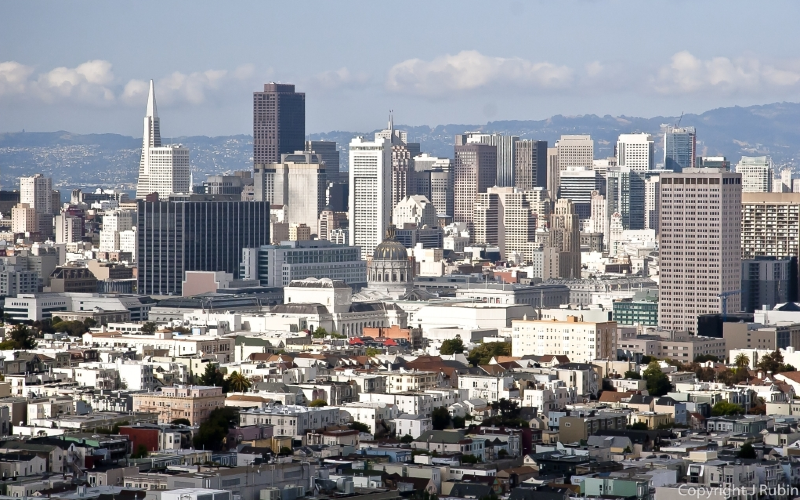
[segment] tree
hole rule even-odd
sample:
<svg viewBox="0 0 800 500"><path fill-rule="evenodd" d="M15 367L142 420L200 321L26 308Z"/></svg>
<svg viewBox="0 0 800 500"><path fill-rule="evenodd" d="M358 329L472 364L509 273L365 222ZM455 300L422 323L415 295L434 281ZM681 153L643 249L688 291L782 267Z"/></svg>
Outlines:
<svg viewBox="0 0 800 500"><path fill-rule="evenodd" d="M476 366L488 364L493 357L500 356L511 356L511 342L490 342L488 343L483 343L472 350L467 357L470 364Z"/></svg>
<svg viewBox="0 0 800 500"><path fill-rule="evenodd" d="M740 354L736 356L734 363L737 367L741 368L746 367L749 365L750 361L749 357L745 354L744 353L740 353Z"/></svg>
<svg viewBox="0 0 800 500"><path fill-rule="evenodd" d="M464 349L464 343L458 335L454 338L445 340L440 348L440 355L447 355L458 354L463 353Z"/></svg>
<svg viewBox="0 0 800 500"><path fill-rule="evenodd" d="M627 427L630 429L633 430L649 430L648 425L644 422L637 422Z"/></svg>
<svg viewBox="0 0 800 500"><path fill-rule="evenodd" d="M451 417L446 407L442 406L437 408L433 411L431 416L433 429L437 430L441 430L445 429L449 427L451 423Z"/></svg>
<svg viewBox="0 0 800 500"><path fill-rule="evenodd" d="M353 421L349 426L350 429L365 433L371 433L369 426L363 423L357 421Z"/></svg>
<svg viewBox="0 0 800 500"><path fill-rule="evenodd" d="M667 375L663 373L657 360L652 360L649 364L647 369L643 373L643 378L647 383L647 387L648 391L651 396L662 396L668 393L672 388L672 386Z"/></svg>
<svg viewBox="0 0 800 500"><path fill-rule="evenodd" d="M457 416L452 418L452 420L453 428L457 429L461 429L465 427L466 422L464 417Z"/></svg>
<svg viewBox="0 0 800 500"><path fill-rule="evenodd" d="M501 449L498 453L498 458L503 459L507 457L508 456L508 452L504 449Z"/></svg>
<svg viewBox="0 0 800 500"><path fill-rule="evenodd" d="M157 329L157 327L156 323L152 322L147 322L142 325L141 330L143 334L151 335L155 333Z"/></svg>
<svg viewBox="0 0 800 500"><path fill-rule="evenodd" d="M36 347L37 343L30 328L24 324L17 324L7 334L8 339L0 343L0 350L32 349Z"/></svg>
<svg viewBox="0 0 800 500"><path fill-rule="evenodd" d="M365 353L367 357L374 357L379 355L383 353L380 349L373 347L368 347Z"/></svg>
<svg viewBox="0 0 800 500"><path fill-rule="evenodd" d="M325 338L328 334L327 330L325 328L319 327L312 333L312 337L317 339L321 339Z"/></svg>
<svg viewBox="0 0 800 500"><path fill-rule="evenodd" d="M461 458L461 463L464 464L475 464L479 463L479 458L476 456L472 454L463 454Z"/></svg>
<svg viewBox="0 0 800 500"><path fill-rule="evenodd" d="M146 458L149 454L147 447L143 444L139 444L136 449L136 450L131 456L132 459L137 459Z"/></svg>
<svg viewBox="0 0 800 500"><path fill-rule="evenodd" d="M758 458L755 450L751 443L747 442L741 446L738 453L738 458L753 459Z"/></svg>
<svg viewBox="0 0 800 500"><path fill-rule="evenodd" d="M636 379L638 380L642 378L640 374L638 372L632 371L631 372L630 370L625 372L624 377L626 379Z"/></svg>
<svg viewBox="0 0 800 500"><path fill-rule="evenodd" d="M323 399L315 399L308 404L308 407L323 407L327 406L327 402Z"/></svg>
<svg viewBox="0 0 800 500"><path fill-rule="evenodd" d="M279 453L279 455L289 455L293 454L293 452L292 448L286 447L281 447Z"/></svg>
<svg viewBox="0 0 800 500"><path fill-rule="evenodd" d="M696 363L700 363L709 361L718 362L720 361L719 358L713 355L707 354L703 354L705 355L699 355L695 357L694 362Z"/></svg>
<svg viewBox="0 0 800 500"><path fill-rule="evenodd" d="M771 372L774 374L780 372L780 369L783 364L783 357L779 350L777 350L769 354L762 356L761 359L757 365L758 368L764 372Z"/></svg>
<svg viewBox="0 0 800 500"><path fill-rule="evenodd" d="M203 374L200 376L199 385L212 386L221 387L224 393L229 392L229 382L224 378L223 374L219 371L218 366L214 363L208 363Z"/></svg>
<svg viewBox="0 0 800 500"><path fill-rule="evenodd" d="M242 374L235 370L228 378L228 382L230 389L234 392L246 392L251 386L251 382Z"/></svg>
<svg viewBox="0 0 800 500"><path fill-rule="evenodd" d="M191 423L188 419L184 418L177 418L179 419L174 419L171 423L174 425L184 425L189 426L192 424Z"/></svg>
<svg viewBox="0 0 800 500"><path fill-rule="evenodd" d="M239 418L238 409L231 407L221 407L213 410L209 415L208 419L202 422L193 440L194 447L197 449L209 449L215 451L221 451L224 447L226 443L226 437L230 428L238 424Z"/></svg>
<svg viewBox="0 0 800 500"><path fill-rule="evenodd" d="M410 434L407 434L400 438L401 443L408 444L412 443L414 439Z"/></svg>
<svg viewBox="0 0 800 500"><path fill-rule="evenodd" d="M727 402L728 401L721 401L712 406L712 416L727 416L741 414L744 412L743 408L739 405Z"/></svg>
<svg viewBox="0 0 800 500"><path fill-rule="evenodd" d="M646 355L642 357L640 361L641 364L647 364L652 363L650 362L654 360L654 358L648 355Z"/></svg>

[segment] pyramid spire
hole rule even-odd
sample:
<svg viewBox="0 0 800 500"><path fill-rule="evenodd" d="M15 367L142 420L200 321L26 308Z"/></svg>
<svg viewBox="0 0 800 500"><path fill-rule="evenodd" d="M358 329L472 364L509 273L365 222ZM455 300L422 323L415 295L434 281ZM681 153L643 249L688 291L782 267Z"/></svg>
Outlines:
<svg viewBox="0 0 800 500"><path fill-rule="evenodd" d="M158 117L157 112L156 101L154 91L154 83L151 78L150 82L148 99L147 104L146 116L151 117Z"/></svg>

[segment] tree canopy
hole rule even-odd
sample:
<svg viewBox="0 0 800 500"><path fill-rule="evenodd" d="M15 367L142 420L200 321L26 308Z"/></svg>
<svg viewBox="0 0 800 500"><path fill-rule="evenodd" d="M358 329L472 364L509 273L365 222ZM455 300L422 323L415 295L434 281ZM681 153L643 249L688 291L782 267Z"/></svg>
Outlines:
<svg viewBox="0 0 800 500"><path fill-rule="evenodd" d="M726 416L735 415L743 413L743 408L739 405L725 401L721 401L712 406L712 416Z"/></svg>
<svg viewBox="0 0 800 500"><path fill-rule="evenodd" d="M445 340L440 348L440 355L446 355L459 354L464 352L464 346L463 342L459 336L454 337L456 338Z"/></svg>
<svg viewBox="0 0 800 500"><path fill-rule="evenodd" d="M493 357L500 356L511 356L511 342L490 342L481 344L472 350L467 357L470 364L476 366L488 364Z"/></svg>
<svg viewBox="0 0 800 500"><path fill-rule="evenodd" d="M647 387L648 391L651 396L662 396L668 393L672 388L672 386L667 375L663 373L657 360L652 360L649 364L647 369L643 373L643 378L647 383Z"/></svg>
<svg viewBox="0 0 800 500"><path fill-rule="evenodd" d="M32 349L36 347L37 343L30 328L24 324L18 324L13 327L6 335L8 339L0 343L0 350Z"/></svg>
<svg viewBox="0 0 800 500"><path fill-rule="evenodd" d="M625 372L624 377L626 379L641 379L642 377L638 372L632 371L631 372L630 370Z"/></svg>
<svg viewBox="0 0 800 500"><path fill-rule="evenodd" d="M451 417L446 407L440 406L433 411L431 416L432 420L432 425L434 430L443 430L449 427L451 423Z"/></svg>
<svg viewBox="0 0 800 500"><path fill-rule="evenodd" d="M739 450L738 455L739 458L752 459L758 458L755 450L751 443L748 442L742 445Z"/></svg>
<svg viewBox="0 0 800 500"><path fill-rule="evenodd" d="M348 425L350 429L365 433L371 433L369 426L361 422L355 421Z"/></svg>
<svg viewBox="0 0 800 500"><path fill-rule="evenodd" d="M225 379L224 375L219 371L218 366L214 363L208 363L203 374L199 377L199 383L200 385L221 387L224 393L229 392L230 386L229 381Z"/></svg>
<svg viewBox="0 0 800 500"><path fill-rule="evenodd" d="M206 421L202 422L193 440L195 449L209 449L215 451L222 451L225 445L225 439L230 428L238 424L239 416L238 409L231 407L221 407L213 410Z"/></svg>
<svg viewBox="0 0 800 500"><path fill-rule="evenodd" d="M251 386L251 381L245 376L238 371L234 371L228 378L227 381L232 392L246 392Z"/></svg>
<svg viewBox="0 0 800 500"><path fill-rule="evenodd" d="M151 335L155 333L157 329L157 327L156 323L152 322L147 322L142 325L141 329L141 333Z"/></svg>
<svg viewBox="0 0 800 500"><path fill-rule="evenodd" d="M308 403L308 407L323 407L327 406L327 404L326 400L322 399L316 399Z"/></svg>

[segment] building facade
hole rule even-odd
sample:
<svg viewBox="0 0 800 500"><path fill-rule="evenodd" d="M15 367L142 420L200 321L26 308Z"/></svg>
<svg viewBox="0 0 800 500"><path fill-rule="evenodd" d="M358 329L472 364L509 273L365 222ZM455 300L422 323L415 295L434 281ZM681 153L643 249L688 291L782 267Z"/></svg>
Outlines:
<svg viewBox="0 0 800 500"><path fill-rule="evenodd" d="M466 222L471 236L473 232L474 203L480 193L484 193L495 184L497 168L497 147L485 144L466 144L455 146L454 175L454 203L453 222Z"/></svg>
<svg viewBox="0 0 800 500"><path fill-rule="evenodd" d="M391 139L378 138L374 141L365 141L363 137L356 137L351 142L349 148L349 174L350 178L349 197L349 245L361 248L362 258L367 258L382 240L386 230L391 222L392 210L392 185L391 180L392 158Z"/></svg>
<svg viewBox="0 0 800 500"><path fill-rule="evenodd" d="M270 83L264 85L264 92L253 92L253 160L254 164L267 164L279 162L282 154L290 153L303 150L305 145L305 94L296 92L294 85Z"/></svg>
<svg viewBox="0 0 800 500"><path fill-rule="evenodd" d="M581 317L567 316L566 321L552 320L512 320L512 356L519 357L529 355L567 355L572 363L589 363L597 359L616 359L616 333L617 323L613 321L603 322L584 322Z"/></svg>

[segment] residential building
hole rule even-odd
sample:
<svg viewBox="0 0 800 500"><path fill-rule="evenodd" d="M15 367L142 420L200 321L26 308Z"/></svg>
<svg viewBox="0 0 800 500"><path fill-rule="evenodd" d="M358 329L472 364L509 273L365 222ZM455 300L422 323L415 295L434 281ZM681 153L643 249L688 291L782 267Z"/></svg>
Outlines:
<svg viewBox="0 0 800 500"><path fill-rule="evenodd" d="M172 423L175 419L182 418L188 419L191 425L197 425L206 420L211 412L215 409L223 407L225 402L225 397L220 387L175 385L170 387L162 387L159 392L138 393L133 395L133 412L140 412L157 413L159 423Z"/></svg>
<svg viewBox="0 0 800 500"><path fill-rule="evenodd" d="M664 169L680 173L687 168L693 168L695 165L696 149L696 132L694 127L664 126Z"/></svg>
<svg viewBox="0 0 800 500"><path fill-rule="evenodd" d="M361 259L361 253L358 247L339 245L323 240L311 240L309 241L290 241L280 245L265 245L255 248L243 248L239 274L242 280L258 280L262 286L282 287L288 286L291 281L304 279L309 277L339 280L352 287L359 288L367 284L367 262Z"/></svg>
<svg viewBox="0 0 800 500"><path fill-rule="evenodd" d="M269 204L264 202L221 201L140 201L138 209L137 250L138 274L138 292L147 295L181 295L185 271L224 271L238 277L243 248L252 248L269 243Z"/></svg>
<svg viewBox="0 0 800 500"><path fill-rule="evenodd" d="M303 223L290 223L288 230L289 230L288 239L290 241L307 241L311 240L311 228L307 225Z"/></svg>
<svg viewBox="0 0 800 500"><path fill-rule="evenodd" d="M34 176L26 177L20 177L20 205L26 205L34 210L36 214L37 229L33 230L39 232L43 235L53 235L53 215L54 211L53 198L52 179L41 174L35 174ZM57 209L58 204L54 205Z"/></svg>
<svg viewBox="0 0 800 500"><path fill-rule="evenodd" d="M458 389L467 391L467 399L482 399L488 402L500 401L502 398L507 400L519 398L519 391L514 384L514 378L511 376L501 376L462 374L458 378Z"/></svg>
<svg viewBox="0 0 800 500"><path fill-rule="evenodd" d="M581 416L561 416L559 420L559 441L563 443L575 443L587 439L599 431L610 430L626 430L628 422L626 414L603 412L595 413L591 415Z"/></svg>
<svg viewBox="0 0 800 500"><path fill-rule="evenodd" d="M136 198L143 198L153 193L157 193L159 197L165 198L174 193L191 193L190 180L191 176L190 167L189 150L181 145L162 145L160 129L160 120L157 113L157 108L153 82L151 79L144 123L143 142L136 193Z"/></svg>
<svg viewBox="0 0 800 500"><path fill-rule="evenodd" d="M392 141L386 138L378 138L374 141L367 141L362 137L355 137L349 145L349 245L361 248L361 255L364 260L372 254L375 248L383 239L386 230L391 221L392 209L391 180L392 158Z"/></svg>
<svg viewBox="0 0 800 500"><path fill-rule="evenodd" d="M297 439L302 439L307 432L339 424L340 420L340 409L335 407L309 407L293 405L278 405L261 409L251 408L240 411L240 426L246 426L267 424L273 426L273 435L278 436L291 436Z"/></svg>
<svg viewBox="0 0 800 500"><path fill-rule="evenodd" d="M35 208L28 204L19 203L12 208L12 216L11 231L14 233L33 233L39 231L39 218Z"/></svg>
<svg viewBox="0 0 800 500"><path fill-rule="evenodd" d="M335 212L328 204L321 212L318 220L316 233L318 240L332 240L331 235L332 231L340 230L347 227L347 213L343 212Z"/></svg>
<svg viewBox="0 0 800 500"><path fill-rule="evenodd" d="M409 435L416 439L426 432L433 430L431 418L424 415L414 414L403 414L405 415L400 415L393 421L395 428L396 435L402 437Z"/></svg>
<svg viewBox="0 0 800 500"><path fill-rule="evenodd" d="M254 199L258 202L268 202L273 205L282 205L287 207L285 217L281 222L292 224L302 224L316 229L319 215L326 205L326 175L325 164L320 154L298 152L282 154L279 162L254 165Z"/></svg>
<svg viewBox="0 0 800 500"><path fill-rule="evenodd" d="M736 166L736 172L740 174L742 179L742 192L755 192L767 193L772 191L773 173L773 166L771 157L767 156L753 157L747 157L743 156L740 161Z"/></svg>
<svg viewBox="0 0 800 500"><path fill-rule="evenodd" d="M584 322L581 317L567 316L566 321L554 320L512 320L512 356L536 355L540 356L549 354L569 356L570 361L577 363L589 363L596 359L603 359L616 358L616 333L617 323L613 321L601 322Z"/></svg>
<svg viewBox="0 0 800 500"><path fill-rule="evenodd" d="M660 210L660 259L659 326L668 330L697 332L697 315L722 312L724 303L729 311L739 311L741 297L736 293L741 287L742 226L741 221L742 174L707 168L700 169L692 168L679 173L665 173L661 175Z"/></svg>
<svg viewBox="0 0 800 500"><path fill-rule="evenodd" d="M280 162L281 155L303 150L305 145L305 94L296 92L293 84L278 84L270 82L264 85L264 92L253 92L253 164L270 164Z"/></svg>
<svg viewBox="0 0 800 500"><path fill-rule="evenodd" d="M56 243L71 243L81 241L83 236L83 219L79 217L71 216L66 213L54 217L55 239Z"/></svg>
<svg viewBox="0 0 800 500"><path fill-rule="evenodd" d="M473 235L474 204L479 194L484 192L495 184L497 168L497 148L486 144L467 144L461 145L457 144L454 148L455 157L453 170L454 186L454 201L453 222L466 222L468 231Z"/></svg>

